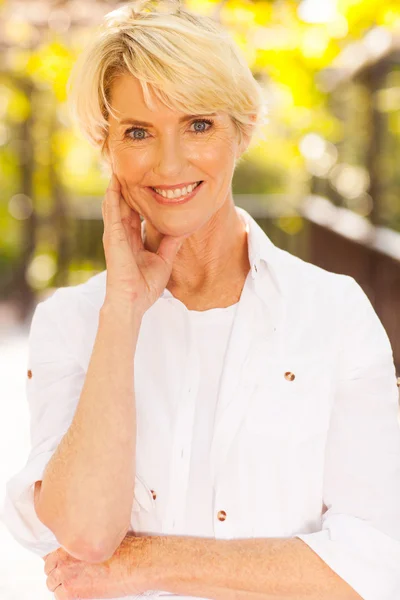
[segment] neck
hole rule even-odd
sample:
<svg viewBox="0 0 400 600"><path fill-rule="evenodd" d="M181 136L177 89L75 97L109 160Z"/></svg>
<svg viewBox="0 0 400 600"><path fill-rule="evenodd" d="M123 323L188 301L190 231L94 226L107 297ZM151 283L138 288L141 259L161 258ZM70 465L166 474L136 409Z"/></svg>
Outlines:
<svg viewBox="0 0 400 600"><path fill-rule="evenodd" d="M233 200L228 200L211 218L204 226L186 239L176 256L169 281L166 287L174 296L191 294L204 295L209 294L232 281L236 282L247 275L249 268L247 234L244 223L236 211ZM160 234L146 223L146 235L145 248L155 252L159 243Z"/></svg>

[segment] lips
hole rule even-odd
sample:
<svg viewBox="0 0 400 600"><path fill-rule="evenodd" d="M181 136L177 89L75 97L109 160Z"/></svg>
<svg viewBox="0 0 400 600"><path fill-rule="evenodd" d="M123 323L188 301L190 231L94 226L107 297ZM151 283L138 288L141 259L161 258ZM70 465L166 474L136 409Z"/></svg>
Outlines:
<svg viewBox="0 0 400 600"><path fill-rule="evenodd" d="M148 186L155 190L156 189L160 189L167 192L169 190L174 191L177 189L182 189L191 185L197 184L203 182L201 181L193 181L191 182L183 183L176 185L167 186L163 185L155 186Z"/></svg>
<svg viewBox="0 0 400 600"><path fill-rule="evenodd" d="M164 205L173 206L183 204L191 200L198 192L198 191L202 189L206 182L202 181L194 188L192 192L184 196L179 197L175 198L167 198L158 193L150 186L147 188L151 194L156 200L159 204Z"/></svg>
<svg viewBox="0 0 400 600"><path fill-rule="evenodd" d="M203 182L201 181L197 181L199 182L194 182L186 184L183 184L179 186L174 186L170 187L166 186L155 186L150 188L154 190L154 191L158 193L157 190L160 190L167 193L170 191L174 192L178 189L183 190L183 189L193 185L198 186Z"/></svg>

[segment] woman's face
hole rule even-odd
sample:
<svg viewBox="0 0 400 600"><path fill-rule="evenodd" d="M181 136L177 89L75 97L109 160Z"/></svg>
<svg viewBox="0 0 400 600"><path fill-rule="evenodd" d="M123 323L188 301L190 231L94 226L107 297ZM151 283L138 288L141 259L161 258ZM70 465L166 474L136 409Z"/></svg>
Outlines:
<svg viewBox="0 0 400 600"><path fill-rule="evenodd" d="M151 111L146 107L140 82L129 74L122 76L114 82L111 97L111 104L119 119L110 116L108 146L110 160L113 169L121 183L125 201L163 234L176 235L189 234L201 228L231 196L231 184L236 160L243 151L239 146L235 127L228 114L219 113L188 118L186 114L171 110L154 97L156 111ZM150 187L183 185L203 181L197 192L188 202L172 205L163 205L157 201Z"/></svg>

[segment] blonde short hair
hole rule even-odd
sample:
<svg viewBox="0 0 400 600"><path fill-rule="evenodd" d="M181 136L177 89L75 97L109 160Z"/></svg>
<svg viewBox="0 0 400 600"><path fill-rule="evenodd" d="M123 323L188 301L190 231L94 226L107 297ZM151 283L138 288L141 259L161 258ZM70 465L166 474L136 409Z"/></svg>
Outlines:
<svg viewBox="0 0 400 600"><path fill-rule="evenodd" d="M262 137L261 129L266 120L266 105L263 89L254 77L245 59L229 34L212 18L194 13L184 8L180 0L135 0L107 14L97 34L87 48L79 56L70 76L68 88L71 113L78 126L93 145L100 146L103 153L108 134L108 118L110 114L115 115L110 104L110 94L113 83L117 77L129 73L139 79L146 104L153 111L149 87L159 100L172 109L189 114L204 114L221 111L229 114L236 128L240 142L243 135L248 135L254 141L255 137Z"/></svg>

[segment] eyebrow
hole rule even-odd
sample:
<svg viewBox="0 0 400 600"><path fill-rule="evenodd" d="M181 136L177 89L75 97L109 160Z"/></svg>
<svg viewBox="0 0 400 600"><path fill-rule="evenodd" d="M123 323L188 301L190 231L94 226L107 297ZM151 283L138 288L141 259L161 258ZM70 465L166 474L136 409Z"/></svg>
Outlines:
<svg viewBox="0 0 400 600"><path fill-rule="evenodd" d="M153 126L153 124L148 122L142 121L132 118L127 118L122 120L121 121L120 119L119 124L133 124L142 126L151 127ZM209 113L206 115L186 115L182 117L179 119L179 123L182 123L195 118L204 118L208 116L217 116L217 113Z"/></svg>

